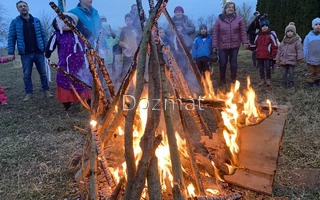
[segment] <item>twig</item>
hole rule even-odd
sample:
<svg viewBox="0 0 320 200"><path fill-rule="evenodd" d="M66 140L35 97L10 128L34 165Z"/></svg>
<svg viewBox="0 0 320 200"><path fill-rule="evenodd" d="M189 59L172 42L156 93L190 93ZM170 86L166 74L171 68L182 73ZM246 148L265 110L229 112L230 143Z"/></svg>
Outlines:
<svg viewBox="0 0 320 200"><path fill-rule="evenodd" d="M50 61L49 64L49 65L55 69L68 77L74 81L78 83L87 88L92 89L92 87L88 85L79 79L75 76L71 74L70 74L61 68L56 64Z"/></svg>
<svg viewBox="0 0 320 200"><path fill-rule="evenodd" d="M87 110L88 111L90 112L91 111L90 107L87 102L82 100L80 96L74 87L71 82L68 82L74 93L80 102Z"/></svg>
<svg viewBox="0 0 320 200"><path fill-rule="evenodd" d="M89 131L84 129L77 126L74 126L74 128L75 128L86 133L89 133Z"/></svg>

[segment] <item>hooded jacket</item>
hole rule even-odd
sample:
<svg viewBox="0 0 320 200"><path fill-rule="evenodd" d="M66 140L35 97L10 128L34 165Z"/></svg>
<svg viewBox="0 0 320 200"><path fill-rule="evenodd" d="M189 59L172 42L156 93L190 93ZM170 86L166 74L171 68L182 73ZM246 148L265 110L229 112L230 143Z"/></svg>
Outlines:
<svg viewBox="0 0 320 200"><path fill-rule="evenodd" d="M212 43L212 47L222 49L228 49L239 48L241 45L241 43L246 44L248 43L247 37L246 28L243 21L241 16L234 14L231 18L227 18L224 14L220 14L214 26L213 32Z"/></svg>
<svg viewBox="0 0 320 200"><path fill-rule="evenodd" d="M315 65L320 65L320 34L315 34L314 31L310 31L308 35L305 38L303 44L304 45L303 47L305 60L308 64Z"/></svg>
<svg viewBox="0 0 320 200"><path fill-rule="evenodd" d="M285 36L283 40L279 46L278 51L276 58L280 65L287 65L296 66L297 62L297 60L299 60L303 59L303 53L301 41L300 37L297 35L292 36L294 37L289 38Z"/></svg>
<svg viewBox="0 0 320 200"><path fill-rule="evenodd" d="M20 15L16 17L16 18L11 21L9 29L8 40L8 45L7 43L8 49L8 54L10 55L14 55L15 49L15 45L17 42L17 46L19 55L22 55L26 53L25 50L26 46L25 45L23 27L23 20ZM40 20L37 18L31 16L30 14L30 18L33 18L33 22L36 35L36 40L38 47L41 52L44 52L47 43L47 39L43 26L42 27Z"/></svg>
<svg viewBox="0 0 320 200"><path fill-rule="evenodd" d="M212 41L211 35L209 35L207 34L204 38L200 33L195 39L193 43L192 54L192 56L194 59L202 57L206 57L210 58L211 51L211 47Z"/></svg>
<svg viewBox="0 0 320 200"><path fill-rule="evenodd" d="M184 27L183 32L184 35L188 35L189 36L193 34L194 32L195 34L195 27L191 20L187 16L183 14L182 18L177 18L176 16L172 17L173 22L176 23L182 23L183 27ZM167 30L169 30L166 32L172 32L170 26L168 26Z"/></svg>
<svg viewBox="0 0 320 200"><path fill-rule="evenodd" d="M257 47L257 51L256 56L257 59L266 59L275 58L276 56L278 47L276 39L274 35L269 32L262 32L257 35L254 43Z"/></svg>

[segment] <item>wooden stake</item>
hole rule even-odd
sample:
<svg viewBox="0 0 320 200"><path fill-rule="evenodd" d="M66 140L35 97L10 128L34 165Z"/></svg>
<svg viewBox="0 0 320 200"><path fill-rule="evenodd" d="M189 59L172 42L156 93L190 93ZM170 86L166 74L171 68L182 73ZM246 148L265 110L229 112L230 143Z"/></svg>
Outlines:
<svg viewBox="0 0 320 200"><path fill-rule="evenodd" d="M80 96L74 87L71 82L68 82L70 86L72 89L72 90L80 102L87 110L89 113L91 111L90 107L87 102L82 100Z"/></svg>
<svg viewBox="0 0 320 200"><path fill-rule="evenodd" d="M156 6L150 13L149 18L145 27L141 44L140 45L138 65L137 73L136 78L136 89L133 97L137 100L140 99L143 90L144 82L144 77L146 61L146 56L148 45L151 35L151 29L155 21L157 21L159 13L161 13L161 9L166 5L167 0L159 0ZM137 106L134 106L128 113L126 117L125 132L125 157L127 166L131 166L127 168L127 183L125 192L124 199L127 200L131 199L132 188L136 171L135 160L134 156L133 143L133 127L134 117L136 113Z"/></svg>

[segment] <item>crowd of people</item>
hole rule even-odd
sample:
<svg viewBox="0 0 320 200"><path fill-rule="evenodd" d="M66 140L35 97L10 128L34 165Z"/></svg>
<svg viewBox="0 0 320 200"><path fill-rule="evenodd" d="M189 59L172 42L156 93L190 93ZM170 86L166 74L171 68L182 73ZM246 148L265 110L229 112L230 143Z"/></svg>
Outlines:
<svg viewBox="0 0 320 200"><path fill-rule="evenodd" d="M261 81L259 85L271 86L271 68L275 62L282 67L283 80L281 87L294 87L294 69L298 62L306 61L308 65L308 77L307 82L309 87L316 86L320 87L320 18L315 18L312 22L312 29L303 41L297 33L295 25L292 21L285 29L285 36L280 44L274 30L270 29L270 23L266 14L261 15L257 10L254 14L254 19L247 29L241 16L237 14L235 2L227 2L214 25L211 35L206 24L200 25L198 35L194 36L196 28L192 21L186 16L183 6L176 6L172 20L187 49L191 54L201 74L209 70L213 62L219 62L220 84L222 85L227 83L226 75L228 62L230 66L231 83L236 82L238 67L238 53L241 46L252 51L252 58L253 66L259 68ZM45 57L50 58L53 51L57 48L58 56L58 65L67 72L77 77L88 85L92 85L92 80L85 54L86 46L70 28L58 17L53 20L52 25L55 31L48 41L39 19L30 15L28 4L24 1L17 1L16 6L20 15L13 19L10 25L8 37L8 59L0 59L1 62L13 60L16 46L21 59L26 96L22 101L28 101L32 98L33 90L31 76L33 63L35 64L39 74L44 94L48 98L54 96L50 93L45 66ZM119 32L113 30L108 22L106 17L101 15L92 5L92 0L79 0L77 6L64 14L68 19L85 37L94 48L97 44L97 39L102 32L100 44L99 55L103 58L112 81L116 83L122 81L132 62L142 36L142 29L143 25L140 21L137 5L133 4L129 12L124 17L124 25ZM72 102L79 101L72 89L70 82L82 98L90 102L91 96L91 90L72 80L58 71L56 79L57 87L57 100L63 103L65 110L69 109ZM169 47L183 74L188 77L190 67L182 47L169 25L168 27L159 27L158 31L160 39L163 45ZM116 56L122 59L122 66L118 66ZM0 101L2 91L0 86ZM98 72L101 79L102 74Z"/></svg>

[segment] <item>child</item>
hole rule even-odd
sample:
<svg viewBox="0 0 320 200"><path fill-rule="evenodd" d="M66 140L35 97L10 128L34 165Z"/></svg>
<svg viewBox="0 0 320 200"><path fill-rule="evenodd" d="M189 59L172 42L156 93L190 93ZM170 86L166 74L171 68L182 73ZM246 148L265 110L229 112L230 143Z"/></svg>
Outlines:
<svg viewBox="0 0 320 200"><path fill-rule="evenodd" d="M138 35L138 30L132 26L133 22L133 17L130 13L125 15L125 20L126 26L125 26L121 29L120 36L120 40L118 44L122 47L123 59L123 65L122 69L118 78L120 79L119 82L121 82L125 76L129 69L133 60L134 55L138 47L138 45L141 36Z"/></svg>
<svg viewBox="0 0 320 200"><path fill-rule="evenodd" d="M207 31L207 27L205 24L201 24L203 25L200 25L200 32L198 36L195 39L193 43L192 54L193 59L196 61L198 67L201 74L202 74L203 76L205 71L209 71L209 68L211 64L211 59L210 61L211 55L211 48L212 40L211 35L208 35Z"/></svg>
<svg viewBox="0 0 320 200"><path fill-rule="evenodd" d="M166 35L164 28L160 27L158 30L159 36L164 46L170 46L170 44L171 44L169 39Z"/></svg>
<svg viewBox="0 0 320 200"><path fill-rule="evenodd" d="M113 82L115 82L116 81L112 79L116 77L117 77L116 70L114 67L114 60L113 47L119 42L120 36L119 34L115 34L110 25L108 25L106 21L104 22L102 22L102 39L104 39L109 49L108 49L107 53L104 57L104 60L108 71Z"/></svg>
<svg viewBox="0 0 320 200"><path fill-rule="evenodd" d="M52 24L55 30L48 43L45 54L46 58L50 58L52 52L55 50L56 46L58 47L58 66L69 73L75 76L89 85L92 85L92 76L85 61L85 45L72 30L66 25L64 23L60 18L56 17ZM70 83L72 84L82 99L90 101L91 97L91 90L74 81L60 72L58 70L56 79L57 85L57 101L62 102L66 111L70 108L72 102L80 102L69 84ZM80 32L84 34L86 38L91 34L81 23L76 15L69 13L65 13L70 22L77 26Z"/></svg>
<svg viewBox="0 0 320 200"><path fill-rule="evenodd" d="M260 74L261 82L259 83L259 87L266 83L268 85L266 86L271 86L271 73L270 58L275 58L275 57L277 53L277 48L278 48L276 39L270 32L270 24L268 20L264 20L260 22L260 27L261 31L256 37L255 42L254 42L257 47L257 52L256 56L258 63L258 65L260 70Z"/></svg>
<svg viewBox="0 0 320 200"><path fill-rule="evenodd" d="M296 28L293 22L290 22L288 26L285 29L285 34L284 38L279 47L276 59L277 64L280 64L282 69L282 78L283 80L280 87L284 88L288 86L290 88L294 87L294 69L298 60L299 62L303 61L303 57L302 46L300 38L297 34L296 32ZM288 83L287 74L289 74L289 85Z"/></svg>
<svg viewBox="0 0 320 200"><path fill-rule="evenodd" d="M320 87L320 35L320 18L315 18L312 22L312 26L313 30L309 32L309 33L305 38L303 44L305 45L303 46L304 52L304 57L307 63L308 67L308 80L307 78L308 87L313 87L314 83L317 87Z"/></svg>
<svg viewBox="0 0 320 200"><path fill-rule="evenodd" d="M2 105L6 105L7 103L7 98L6 93L0 84L0 102ZM12 55L10 56L4 57L0 57L0 63L5 63L13 60L16 58Z"/></svg>

